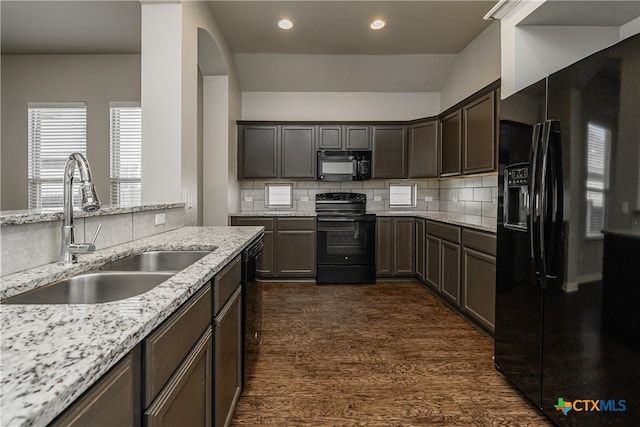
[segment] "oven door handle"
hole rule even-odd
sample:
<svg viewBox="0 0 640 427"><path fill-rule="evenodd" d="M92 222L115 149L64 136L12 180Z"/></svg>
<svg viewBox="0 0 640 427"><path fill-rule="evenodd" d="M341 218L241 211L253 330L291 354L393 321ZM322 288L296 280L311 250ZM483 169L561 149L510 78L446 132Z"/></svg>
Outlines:
<svg viewBox="0 0 640 427"><path fill-rule="evenodd" d="M321 218L323 219L318 218L318 222L374 222L375 218L370 219L368 218Z"/></svg>

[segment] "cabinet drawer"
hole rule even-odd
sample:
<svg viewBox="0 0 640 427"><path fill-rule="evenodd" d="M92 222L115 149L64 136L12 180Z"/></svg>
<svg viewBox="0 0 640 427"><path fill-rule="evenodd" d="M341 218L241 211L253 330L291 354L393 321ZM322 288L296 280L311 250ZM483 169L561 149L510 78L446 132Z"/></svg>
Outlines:
<svg viewBox="0 0 640 427"><path fill-rule="evenodd" d="M461 241L460 232L460 227L452 225L444 224L431 221L426 221L426 233L430 235L438 237L445 240L459 244Z"/></svg>
<svg viewBox="0 0 640 427"><path fill-rule="evenodd" d="M239 255L219 273L215 277L213 283L213 312L215 316L220 310L239 285L242 277L241 266L241 257Z"/></svg>
<svg viewBox="0 0 640 427"><path fill-rule="evenodd" d="M315 230L315 225L316 221L314 217L310 218L278 218L278 230Z"/></svg>
<svg viewBox="0 0 640 427"><path fill-rule="evenodd" d="M462 230L462 238L463 246L494 256L496 255L496 235L467 229Z"/></svg>
<svg viewBox="0 0 640 427"><path fill-rule="evenodd" d="M264 226L266 231L270 231L274 230L275 220L274 218L245 217L235 217L231 217L231 226Z"/></svg>
<svg viewBox="0 0 640 427"><path fill-rule="evenodd" d="M206 329L211 323L212 318L211 311L211 287L207 284L204 289L200 291L178 311L173 315L145 340L145 349L144 360L146 371L144 389L144 408L148 407L159 392Z"/></svg>

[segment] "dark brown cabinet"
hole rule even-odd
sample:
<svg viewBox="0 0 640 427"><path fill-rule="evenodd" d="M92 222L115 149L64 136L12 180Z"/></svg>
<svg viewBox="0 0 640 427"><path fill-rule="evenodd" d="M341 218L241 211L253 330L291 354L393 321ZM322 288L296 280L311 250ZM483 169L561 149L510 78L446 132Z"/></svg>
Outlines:
<svg viewBox="0 0 640 427"><path fill-rule="evenodd" d="M366 125L320 125L318 128L318 148L325 150L339 150L362 151L371 150L371 135L370 126Z"/></svg>
<svg viewBox="0 0 640 427"><path fill-rule="evenodd" d="M416 219L415 222L415 270L416 276L419 280L424 282L426 279L426 266L425 262L426 252L425 225L425 219Z"/></svg>
<svg viewBox="0 0 640 427"><path fill-rule="evenodd" d="M238 163L238 175L240 179L315 179L316 159L316 126L258 125L245 124L239 126Z"/></svg>
<svg viewBox="0 0 640 427"><path fill-rule="evenodd" d="M279 157L280 135L280 127L276 125L270 126L245 125L240 127L238 133L239 137L238 152L238 176L245 179L266 178L278 178L279 174Z"/></svg>
<svg viewBox="0 0 640 427"><path fill-rule="evenodd" d="M441 119L441 137L440 150L441 154L440 163L440 176L446 176L457 175L462 172L461 163L461 138L462 134L461 121L461 112L458 110Z"/></svg>
<svg viewBox="0 0 640 427"><path fill-rule="evenodd" d="M263 244L263 248L261 253L257 260L256 271L257 276L264 278L273 277L275 273L274 254L275 256L275 238L276 218L262 217L244 217L232 216L230 223L233 226L261 226L265 227Z"/></svg>
<svg viewBox="0 0 640 427"><path fill-rule="evenodd" d="M415 219L412 217L392 217L386 218L382 217L377 219L376 238L376 270L378 276L396 276L400 277L411 276L415 275L415 260L414 256L415 246Z"/></svg>
<svg viewBox="0 0 640 427"><path fill-rule="evenodd" d="M175 374L163 389L154 402L145 412L144 417L146 426L153 427L184 425L199 427L207 427L211 426L213 396L212 391L212 377L214 376L212 368L212 334L210 326L186 357Z"/></svg>
<svg viewBox="0 0 640 427"><path fill-rule="evenodd" d="M230 223L234 226L245 226L252 225L265 227L263 251L257 262L256 272L257 276L262 278L285 277L298 277L302 278L315 277L316 273L316 244L315 217L289 217L285 218L265 217L243 217L233 216Z"/></svg>
<svg viewBox="0 0 640 427"><path fill-rule="evenodd" d="M92 425L101 426L141 426L140 407L140 357L139 346L131 352L119 362L75 402L60 415L57 419L52 422L51 426L56 427L66 426L77 427Z"/></svg>
<svg viewBox="0 0 640 427"><path fill-rule="evenodd" d="M463 127L463 173L475 173L492 171L496 170L496 120L495 91L490 93L470 103L462 108Z"/></svg>
<svg viewBox="0 0 640 427"><path fill-rule="evenodd" d="M407 126L373 126L372 174L372 178L377 179L407 178Z"/></svg>
<svg viewBox="0 0 640 427"><path fill-rule="evenodd" d="M438 141L437 136L438 122L435 120L430 122L413 125L409 129L408 154L408 178L424 178L437 177L439 161L438 156Z"/></svg>
<svg viewBox="0 0 640 427"><path fill-rule="evenodd" d="M496 235L472 230L464 229L462 234L463 246L462 273L462 308L464 312L492 334L494 332L495 312L496 246Z"/></svg>
<svg viewBox="0 0 640 427"><path fill-rule="evenodd" d="M426 242L426 282L451 302L458 306L460 305L460 262L461 246L460 227L427 220L425 224Z"/></svg>
<svg viewBox="0 0 640 427"><path fill-rule="evenodd" d="M145 378L143 384L144 425L151 426L175 425L181 423L197 426L209 426L212 418L213 393L212 384L213 375L212 364L212 291L210 285L206 285L148 337L143 342L143 357Z"/></svg>
<svg viewBox="0 0 640 427"><path fill-rule="evenodd" d="M277 264L276 276L281 277L315 277L316 273L316 243L315 218L277 218L277 225L276 254L276 266Z"/></svg>
<svg viewBox="0 0 640 427"><path fill-rule="evenodd" d="M316 179L316 126L282 126L281 133L281 164L280 178L293 178L297 179L310 178Z"/></svg>

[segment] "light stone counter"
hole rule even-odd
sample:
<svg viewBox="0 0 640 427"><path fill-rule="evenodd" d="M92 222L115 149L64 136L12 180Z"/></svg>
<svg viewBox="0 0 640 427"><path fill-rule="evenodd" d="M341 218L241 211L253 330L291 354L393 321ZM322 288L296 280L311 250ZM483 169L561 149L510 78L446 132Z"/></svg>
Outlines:
<svg viewBox="0 0 640 427"><path fill-rule="evenodd" d="M378 216L407 216L427 219L451 224L474 229L491 233L495 233L497 229L495 218L485 217L473 215L434 211L415 211L403 210L401 211L371 211ZM229 216L254 217L306 216L316 216L316 212L284 211L254 211L250 212L243 212L236 214L232 214Z"/></svg>
<svg viewBox="0 0 640 427"><path fill-rule="evenodd" d="M61 220L63 219L63 213L60 207L54 210L38 210L34 209L7 211L0 211L0 226L16 225ZM184 203L170 203L168 204L156 204L129 206L115 206L103 205L99 210L91 212L85 212L77 208L73 212L74 219L107 215L113 215L154 210L178 208L184 207Z"/></svg>
<svg viewBox="0 0 640 427"><path fill-rule="evenodd" d="M216 250L148 292L128 299L106 303L79 305L1 305L0 316L2 337L0 372L0 426L45 425L51 421L113 366L247 246L262 231L263 227L186 227L98 251L93 254L79 256L79 263L70 268L50 264L0 278L3 297L11 295L100 266L110 261L143 251L162 249L185 250L189 249Z"/></svg>

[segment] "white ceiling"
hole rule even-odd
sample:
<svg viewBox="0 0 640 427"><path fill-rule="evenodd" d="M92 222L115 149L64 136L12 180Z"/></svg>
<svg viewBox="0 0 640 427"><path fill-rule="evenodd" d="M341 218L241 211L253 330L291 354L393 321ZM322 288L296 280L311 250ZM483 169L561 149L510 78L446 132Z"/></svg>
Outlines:
<svg viewBox="0 0 640 427"><path fill-rule="evenodd" d="M242 91L321 91L440 92L456 55L491 23L482 19L498 0L398 1L335 1L323 0L273 1L267 0L255 1L236 0L232 1L208 1L226 41L234 54L240 84ZM140 53L141 7L137 0L113 1L78 0L74 1L13 1L1 0L1 40L2 54ZM640 1L565 1L549 0L522 24L531 25L621 25L640 15ZM287 32L278 29L275 22L284 16L294 21L294 28ZM376 33L367 26L375 18L385 19L388 27Z"/></svg>

